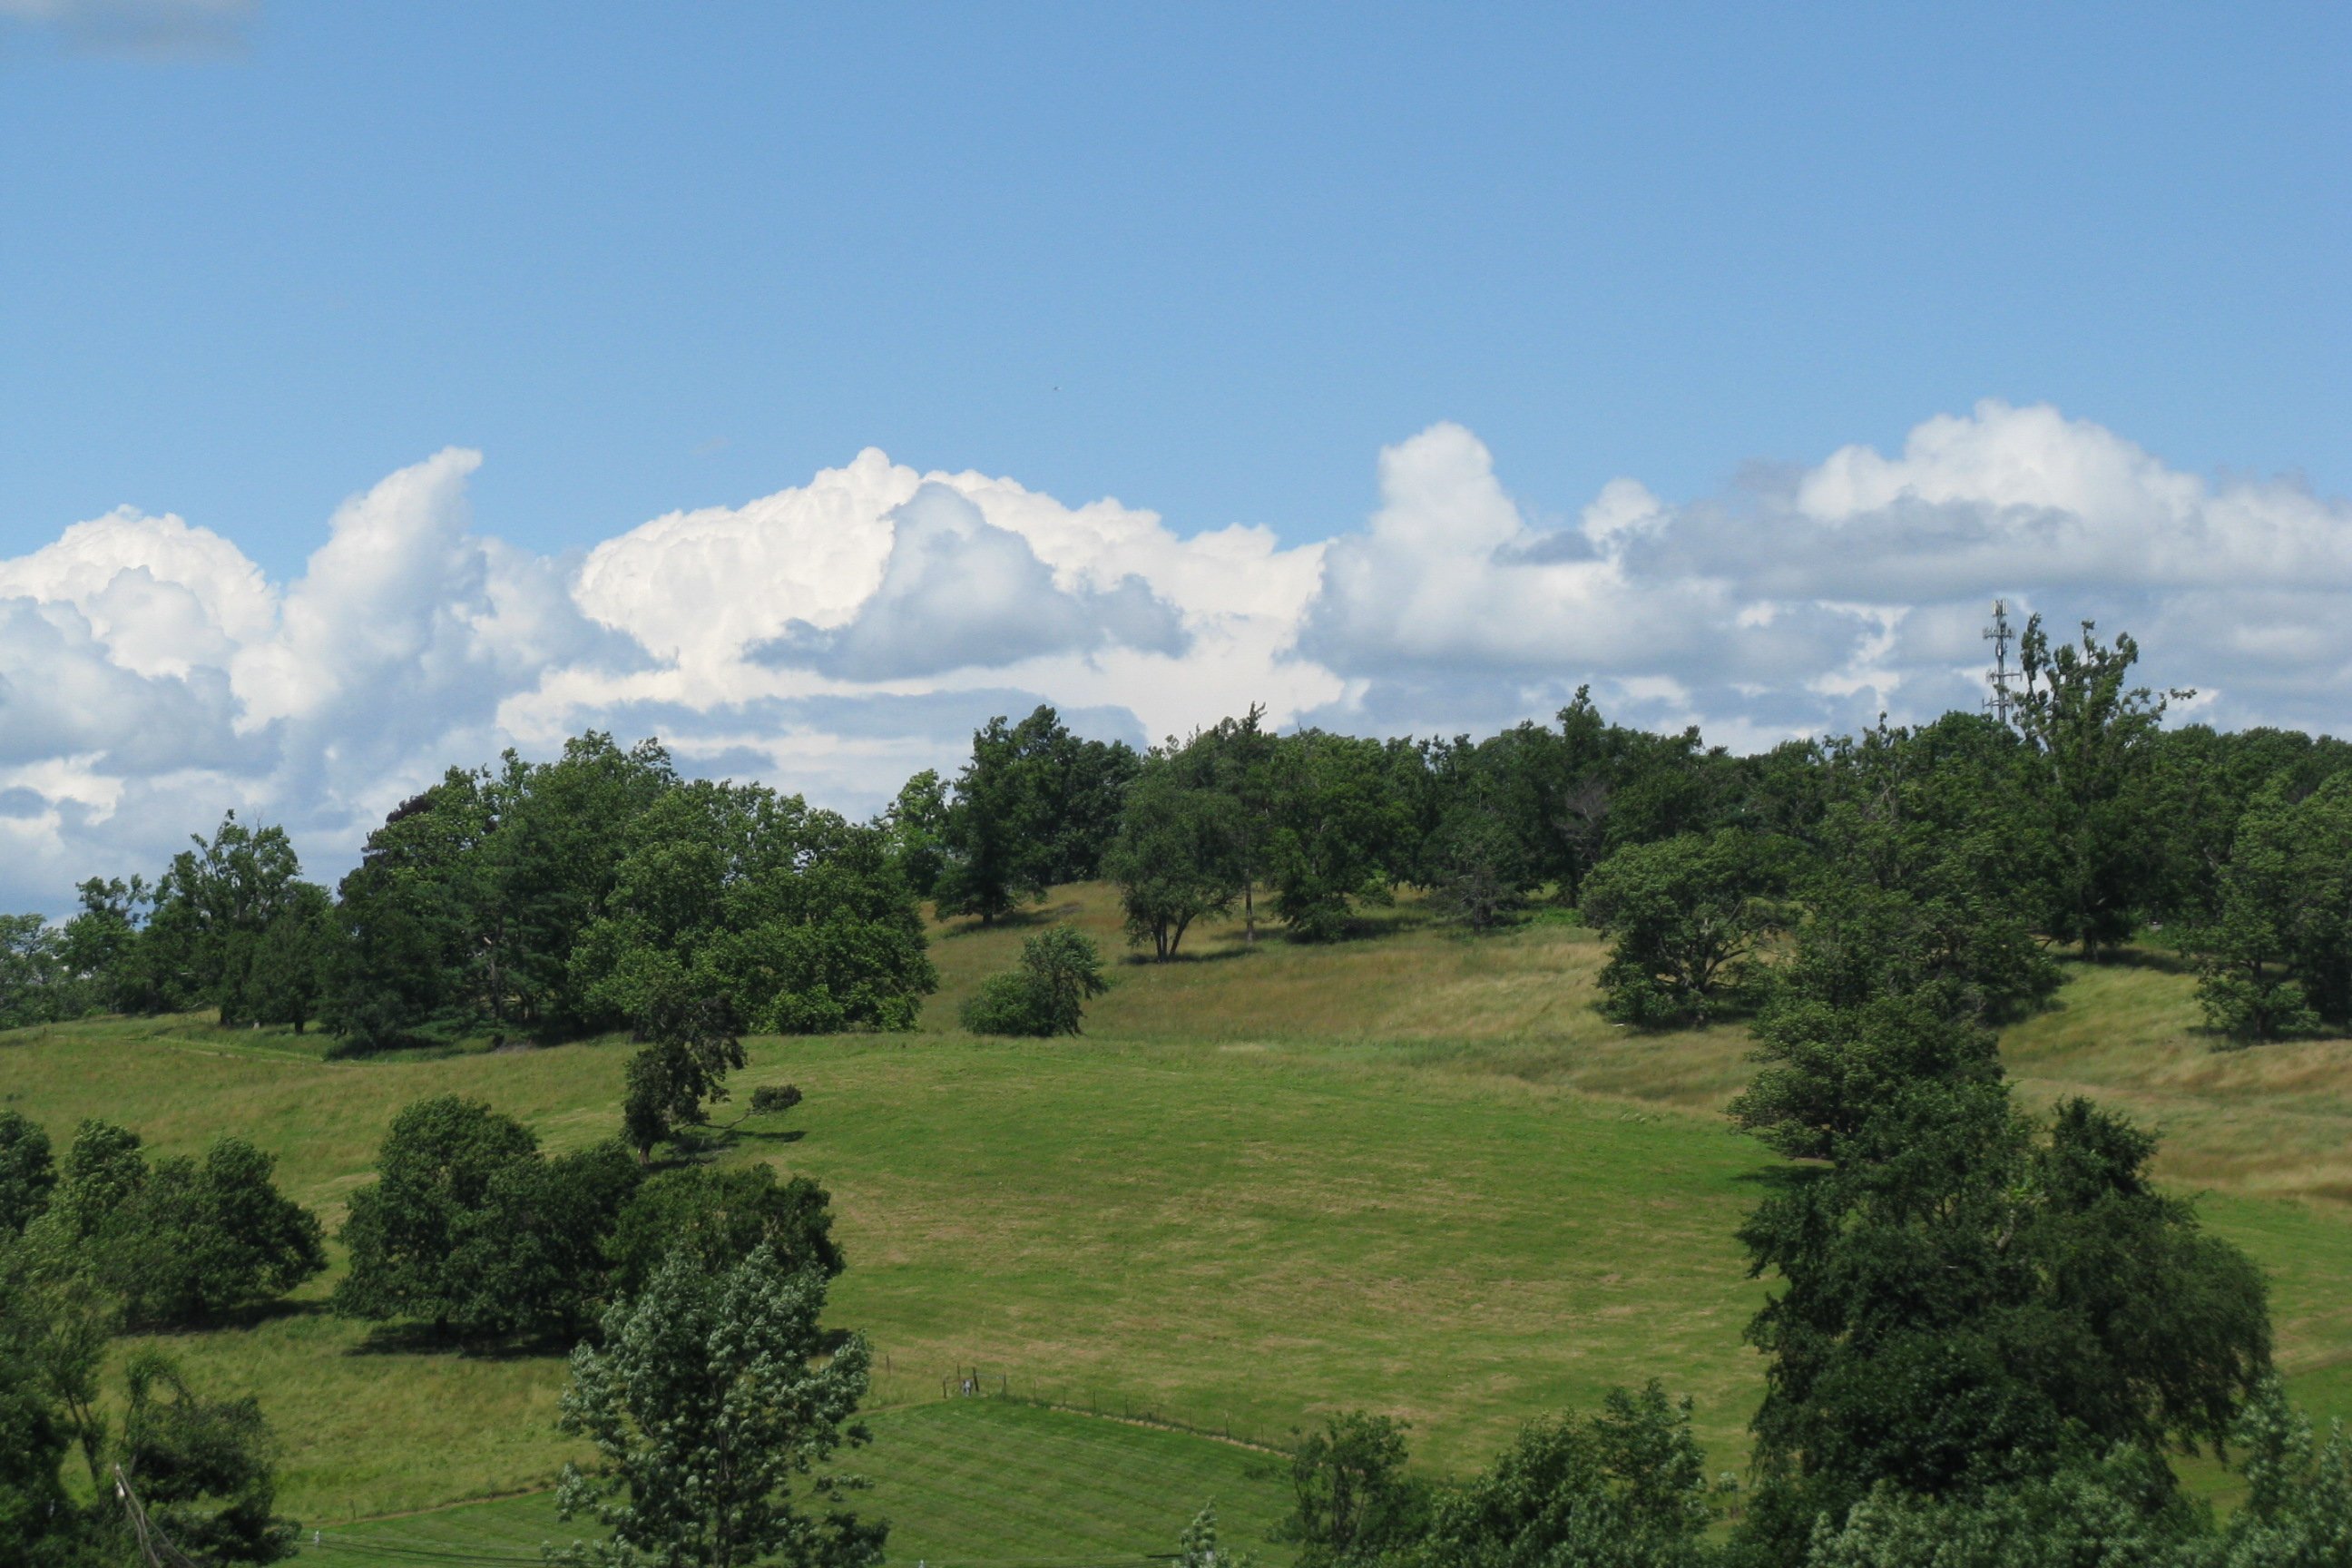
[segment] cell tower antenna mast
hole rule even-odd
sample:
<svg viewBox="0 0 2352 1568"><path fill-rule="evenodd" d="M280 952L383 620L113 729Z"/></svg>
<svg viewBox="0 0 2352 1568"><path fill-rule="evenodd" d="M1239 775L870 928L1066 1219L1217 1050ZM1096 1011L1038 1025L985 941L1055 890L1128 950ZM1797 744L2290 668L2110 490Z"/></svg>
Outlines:
<svg viewBox="0 0 2352 1568"><path fill-rule="evenodd" d="M2014 699L2009 685L2014 674L2010 665L2009 655L2014 633L2006 612L2005 600L1996 599L1993 604L1991 623L1981 632L1984 638L1994 646L1994 664L1986 675L1991 691L1982 704L1997 720L2005 724L2009 721Z"/></svg>

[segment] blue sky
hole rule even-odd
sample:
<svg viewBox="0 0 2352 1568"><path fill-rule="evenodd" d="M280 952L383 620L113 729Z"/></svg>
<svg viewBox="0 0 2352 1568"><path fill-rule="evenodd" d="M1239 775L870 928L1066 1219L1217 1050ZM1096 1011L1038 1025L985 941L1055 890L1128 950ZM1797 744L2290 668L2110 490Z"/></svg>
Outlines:
<svg viewBox="0 0 2352 1568"><path fill-rule="evenodd" d="M744 501L877 444L916 468L1002 471L1067 499L1115 496L1189 531L1245 521L1304 540L1352 525L1374 504L1369 454L1443 418L1476 429L1537 513L1568 515L1620 473L1678 500L1710 491L1750 461L1805 463L1991 395L2099 421L2193 470L2302 471L2325 491L2352 489L2352 11L2341 6L876 6L278 4L257 6L226 47L0 20L0 534L21 548L124 501L230 533L273 574L297 568L337 500L449 443L487 453L472 494L483 527L541 552L584 546L674 507Z"/></svg>
<svg viewBox="0 0 2352 1568"><path fill-rule="evenodd" d="M665 738L688 771L758 777L862 814L922 766L954 767L978 722L1050 700L1087 732L1146 742L1262 701L1276 722L1423 735L1547 719L1587 682L1611 717L1750 746L1979 704L1988 600L2137 635L2153 682L2199 689L2180 718L2347 730L2352 705L2352 8L2338 6L1405 6L345 5L271 0L0 0L0 907L58 907L76 878L147 870L228 808L290 826L316 874L333 876L390 806L457 763L551 752L585 727Z"/></svg>

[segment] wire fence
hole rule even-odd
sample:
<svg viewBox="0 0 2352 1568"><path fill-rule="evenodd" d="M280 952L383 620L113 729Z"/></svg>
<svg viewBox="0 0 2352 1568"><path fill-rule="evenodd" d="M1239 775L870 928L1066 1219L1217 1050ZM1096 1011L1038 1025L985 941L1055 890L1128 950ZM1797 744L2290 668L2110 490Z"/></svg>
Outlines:
<svg viewBox="0 0 2352 1568"><path fill-rule="evenodd" d="M934 1379L886 1359L883 1368L898 1396L885 1408L929 1402L982 1399L1177 1432L1276 1456L1292 1452L1288 1437L1276 1438L1221 1414L1212 1416L1169 1409L1161 1401L1008 1370L961 1364ZM302 1556L354 1568L519 1568L545 1563L535 1527L503 1541L427 1536L389 1521L345 1528L304 1530L298 1544ZM1066 1556L992 1556L956 1554L922 1559L922 1568L1143 1568L1174 1560L1173 1552ZM919 1561L893 1551L889 1560L894 1566Z"/></svg>
<svg viewBox="0 0 2352 1568"><path fill-rule="evenodd" d="M1295 1446L1290 1435L1274 1436L1234 1422L1229 1414L1178 1413L1155 1397L1139 1397L1123 1392L1104 1394L1087 1385L1062 1384L1014 1371L988 1369L977 1365L959 1366L938 1381L941 1399L990 1398L1034 1407L1117 1420L1184 1433L1273 1454L1288 1456Z"/></svg>

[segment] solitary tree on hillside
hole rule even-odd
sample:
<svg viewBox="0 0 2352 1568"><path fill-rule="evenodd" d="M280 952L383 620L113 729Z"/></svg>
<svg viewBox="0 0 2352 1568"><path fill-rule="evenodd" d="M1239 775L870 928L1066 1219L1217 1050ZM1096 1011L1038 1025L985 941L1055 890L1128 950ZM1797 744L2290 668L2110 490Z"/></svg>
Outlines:
<svg viewBox="0 0 2352 1568"><path fill-rule="evenodd" d="M1150 942L1160 963L1173 958L1187 930L1198 919L1229 910L1240 892L1244 875L1237 847L1241 835L1240 813L1232 798L1213 789L1189 785L1170 760L1155 754L1130 789L1119 832L1104 860L1105 872L1119 888L1130 944Z"/></svg>

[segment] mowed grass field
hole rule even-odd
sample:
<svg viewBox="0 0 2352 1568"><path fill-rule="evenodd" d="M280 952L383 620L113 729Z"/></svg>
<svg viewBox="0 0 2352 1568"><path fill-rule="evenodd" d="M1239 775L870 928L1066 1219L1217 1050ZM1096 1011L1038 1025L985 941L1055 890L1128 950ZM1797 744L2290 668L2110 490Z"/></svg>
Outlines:
<svg viewBox="0 0 2352 1568"><path fill-rule="evenodd" d="M736 1089L793 1081L808 1098L780 1127L739 1138L721 1155L811 1173L831 1189L852 1268L835 1288L835 1320L866 1330L877 1350L872 1509L900 1522L893 1561L971 1562L1162 1552L1213 1482L1232 1524L1280 1511L1280 1480L1247 1448L1111 1420L940 1395L957 1367L1022 1394L1270 1442L1324 1412L1360 1405L1409 1418L1423 1463L1457 1473L1484 1462L1523 1420L1653 1375L1693 1398L1715 1468L1739 1469L1759 1381L1739 1330L1762 1296L1730 1240L1769 1157L1727 1130L1719 1109L1748 1075L1742 1031L1642 1036L1609 1025L1591 1006L1601 946L1576 927L1539 921L1481 939L1427 923L1409 903L1341 945L1244 944L1236 926L1195 933L1179 964L1119 963L1079 1040L974 1040L953 1026L959 1002L1045 921L1074 921L1121 953L1110 891L1081 887L998 929L944 928L932 948L945 984L914 1035L755 1041ZM2088 1092L2165 1130L2164 1172L2273 1272L2283 1361L2298 1395L2324 1414L2352 1412L2352 1041L2217 1055L2197 1029L2189 979L2152 961L2076 972L2056 1009L2011 1031L2004 1048L2030 1099ZM626 1045L607 1041L506 1054L323 1064L310 1040L181 1021L100 1022L0 1037L0 1099L67 1137L79 1117L102 1114L174 1151L235 1130L280 1156L280 1182L334 1225L394 1111L417 1096L452 1090L490 1100L563 1149L611 1134ZM173 1342L207 1386L257 1392L285 1442L283 1505L334 1537L353 1521L544 1488L570 1451L552 1426L562 1361L415 1348L319 1310L331 1276L263 1321ZM939 1492L943 1445L976 1441L994 1505ZM461 1510L546 1536L543 1498ZM1049 1537L1001 1504L1031 1496L1071 1531Z"/></svg>

